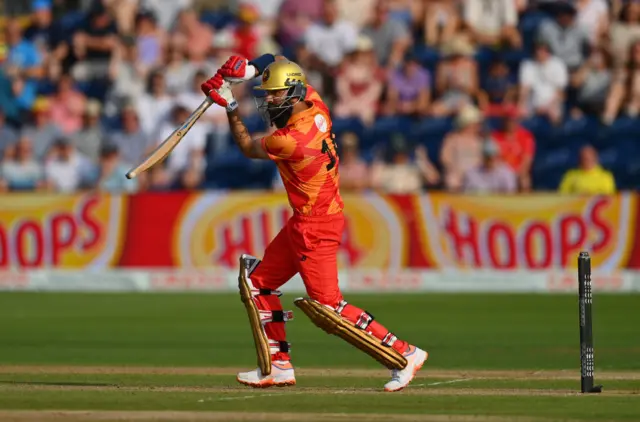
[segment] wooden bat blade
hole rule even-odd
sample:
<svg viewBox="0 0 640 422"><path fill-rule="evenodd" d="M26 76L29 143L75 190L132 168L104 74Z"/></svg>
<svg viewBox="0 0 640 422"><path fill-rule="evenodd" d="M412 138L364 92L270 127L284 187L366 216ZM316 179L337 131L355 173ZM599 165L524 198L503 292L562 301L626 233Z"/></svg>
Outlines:
<svg viewBox="0 0 640 422"><path fill-rule="evenodd" d="M150 153L144 161L125 174L128 179L132 179L155 165L165 159L184 137L195 123L209 107L212 103L211 97L207 97L196 110L194 110L187 120Z"/></svg>

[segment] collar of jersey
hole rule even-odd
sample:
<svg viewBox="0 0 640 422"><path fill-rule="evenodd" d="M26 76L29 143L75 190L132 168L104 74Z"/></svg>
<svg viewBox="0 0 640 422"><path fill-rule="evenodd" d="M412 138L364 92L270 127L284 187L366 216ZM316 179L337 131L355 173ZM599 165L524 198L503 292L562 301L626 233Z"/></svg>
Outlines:
<svg viewBox="0 0 640 422"><path fill-rule="evenodd" d="M307 103L310 107L302 112L296 113L292 115L287 123L287 125L292 125L301 120L305 118L315 112L316 106L311 103L307 102Z"/></svg>

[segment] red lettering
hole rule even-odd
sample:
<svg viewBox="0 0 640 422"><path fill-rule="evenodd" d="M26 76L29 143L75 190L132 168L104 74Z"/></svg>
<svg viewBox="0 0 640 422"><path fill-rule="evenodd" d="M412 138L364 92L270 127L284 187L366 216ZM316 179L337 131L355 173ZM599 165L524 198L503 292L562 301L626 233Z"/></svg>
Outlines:
<svg viewBox="0 0 640 422"><path fill-rule="evenodd" d="M586 224L583 219L575 215L569 215L560 219L560 257L562 267L566 267L568 263L575 261L575 254L583 245L587 237L587 229Z"/></svg>
<svg viewBox="0 0 640 422"><path fill-rule="evenodd" d="M524 252L526 264L526 267L532 269L544 269L550 267L552 262L552 240L551 232L548 226L540 222L534 222L527 227L524 237ZM542 240L539 248L536 248L535 238L537 237ZM536 259L536 250L540 250L542 255Z"/></svg>
<svg viewBox="0 0 640 422"><path fill-rule="evenodd" d="M515 237L510 227L503 223L498 222L496 223L492 223L487 232L487 247L489 251L489 256L492 266L499 269L512 268L516 268L516 246ZM500 246L500 238L506 243L502 249ZM504 250L506 257L500 257L501 250Z"/></svg>
<svg viewBox="0 0 640 422"><path fill-rule="evenodd" d="M460 216L460 220L466 221L466 231L462 231L459 224L459 219L457 214L453 209L449 208L444 212L445 220L444 227L449 239L457 261L462 262L468 262L467 252L471 252L471 261L475 267L479 267L481 264L477 238L477 223L471 218L464 215Z"/></svg>
<svg viewBox="0 0 640 422"><path fill-rule="evenodd" d="M4 226L0 225L0 267L8 267L9 263L10 255L9 245L6 231Z"/></svg>
<svg viewBox="0 0 640 422"><path fill-rule="evenodd" d="M599 232L598 238L591 247L591 252L595 254L602 251L610 242L612 235L612 230L605 220L602 216L609 202L608 198L599 198L590 211L589 218L591 223Z"/></svg>
<svg viewBox="0 0 640 422"><path fill-rule="evenodd" d="M218 257L218 262L222 265L229 267L235 267L239 256L244 253L254 253L253 236L252 238L253 230L252 223L250 217L242 217L240 220L240 228L239 233L233 233L232 225L227 225L222 228L222 240L223 244L221 248L221 252Z"/></svg>
<svg viewBox="0 0 640 422"><path fill-rule="evenodd" d="M75 220L69 215L55 215L51 221L51 242L52 264L55 265L59 265L61 261L61 256L64 251L73 245L75 239L77 234L77 226Z"/></svg>
<svg viewBox="0 0 640 422"><path fill-rule="evenodd" d="M19 265L26 268L42 266L44 254L44 239L43 232L40 225L33 221L25 221L18 225L16 232L16 249Z"/></svg>
<svg viewBox="0 0 640 422"><path fill-rule="evenodd" d="M95 246L96 246L100 239L101 235L101 229L100 222L94 218L92 214L93 210L99 205L99 198L94 196L85 203L81 211L80 219L88 231L88 236L81 245L82 250L86 251Z"/></svg>

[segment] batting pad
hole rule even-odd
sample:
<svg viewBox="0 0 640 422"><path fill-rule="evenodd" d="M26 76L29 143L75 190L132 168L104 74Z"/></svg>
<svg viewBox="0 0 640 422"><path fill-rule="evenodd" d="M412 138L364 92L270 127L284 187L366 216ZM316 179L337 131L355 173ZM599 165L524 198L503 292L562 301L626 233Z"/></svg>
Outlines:
<svg viewBox="0 0 640 422"><path fill-rule="evenodd" d="M375 359L389 369L404 369L407 365L407 360L403 355L391 347L383 345L379 340L340 316L336 311L314 300L306 298L299 298L294 301L295 305L303 311L310 319L314 324L329 334L335 335L341 338L353 346L361 350Z"/></svg>
<svg viewBox="0 0 640 422"><path fill-rule="evenodd" d="M248 280L249 271L246 260L244 255L240 257L239 288L241 299L244 305L248 315L257 354L258 365L263 375L270 375L272 367L271 362L271 354L269 342L263 327L260 313L254 301L251 289Z"/></svg>

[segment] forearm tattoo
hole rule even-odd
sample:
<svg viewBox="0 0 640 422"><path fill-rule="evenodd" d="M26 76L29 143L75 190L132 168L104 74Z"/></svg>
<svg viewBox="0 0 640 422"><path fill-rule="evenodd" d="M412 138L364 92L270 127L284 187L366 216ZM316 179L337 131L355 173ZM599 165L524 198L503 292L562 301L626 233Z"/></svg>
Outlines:
<svg viewBox="0 0 640 422"><path fill-rule="evenodd" d="M248 130L242 121L237 110L236 110L227 114L231 132L234 140L245 156L255 156L254 145L255 144Z"/></svg>

